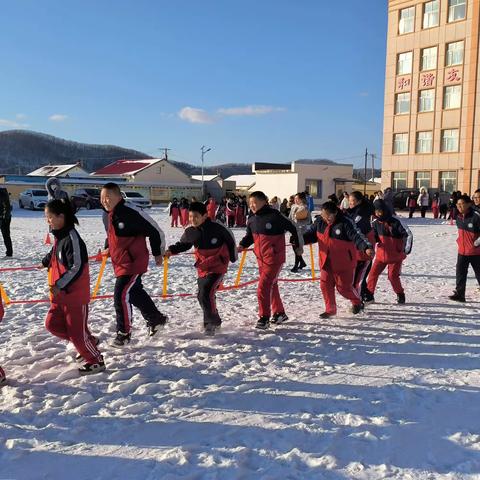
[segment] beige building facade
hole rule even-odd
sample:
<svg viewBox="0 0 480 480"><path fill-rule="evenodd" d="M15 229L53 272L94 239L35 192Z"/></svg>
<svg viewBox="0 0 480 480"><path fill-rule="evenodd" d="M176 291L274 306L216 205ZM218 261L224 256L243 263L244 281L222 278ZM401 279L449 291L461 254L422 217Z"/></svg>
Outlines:
<svg viewBox="0 0 480 480"><path fill-rule="evenodd" d="M396 190L425 187L450 192L457 190L470 194L480 186L480 104L479 65L479 42L480 0L389 0L385 92L384 128L382 163L382 188L391 187Z"/></svg>

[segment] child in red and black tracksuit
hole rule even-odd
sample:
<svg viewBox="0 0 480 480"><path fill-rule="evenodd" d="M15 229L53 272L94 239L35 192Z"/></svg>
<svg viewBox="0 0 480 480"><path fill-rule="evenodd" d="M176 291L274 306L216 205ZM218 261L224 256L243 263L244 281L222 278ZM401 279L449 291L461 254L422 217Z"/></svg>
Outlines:
<svg viewBox="0 0 480 480"><path fill-rule="evenodd" d="M247 222L247 231L238 248L239 253L254 244L254 252L257 258L260 275L257 292L259 307L259 319L255 328L264 329L269 327L271 313L273 312L271 323L278 324L288 320L280 295L278 285L278 277L286 258L286 250L285 234L288 230L291 234L291 242L298 254L302 254L303 241L299 236L295 225L278 211L268 205L268 200L263 192L258 191L252 193L249 200L252 213Z"/></svg>
<svg viewBox="0 0 480 480"><path fill-rule="evenodd" d="M80 358L86 362L79 370L80 375L86 375L100 372L106 369L103 358L97 347L98 341L91 334L88 328L88 307L90 300L90 280L87 250L85 244L74 227L78 222L72 210L70 203L63 200L51 200L45 208L45 215L54 237L54 244L52 250L42 259L42 266L49 268L49 273L51 297L51 305L47 315L45 324L48 331L57 337L73 342Z"/></svg>
<svg viewBox="0 0 480 480"><path fill-rule="evenodd" d="M397 296L397 302L401 304L405 303L405 293L400 278L402 264L407 255L411 252L413 241L413 236L409 228L401 223L398 219L392 216L389 209L383 200L378 200L374 202L375 215L377 217L372 224L375 235L376 245L376 255L367 282L367 290L365 296L365 301L370 303L374 301L374 292L380 275L388 265L388 278Z"/></svg>
<svg viewBox="0 0 480 480"><path fill-rule="evenodd" d="M369 201L365 199L362 193L358 191L354 191L349 196L349 207L345 213L355 224L357 227L367 239L372 246L375 242L375 237L371 223L371 219L374 213L373 204ZM372 258L362 251L358 250L356 252L357 261L354 276L354 286L359 293L362 299L364 299L366 288L366 279L371 267L372 262Z"/></svg>
<svg viewBox="0 0 480 480"><path fill-rule="evenodd" d="M0 387L5 384L7 380L6 377L5 373L2 367L0 365ZM3 302L0 296L0 322L2 321L4 316L4 311Z"/></svg>
<svg viewBox="0 0 480 480"><path fill-rule="evenodd" d="M453 294L448 298L455 301L465 302L465 294L469 264L473 269L478 283L480 286L480 212L474 208L469 195L462 195L457 200L456 206L459 213L456 218L456 223L458 230L458 236L457 241L458 249L458 253L456 269L456 287ZM478 190L475 194L480 193Z"/></svg>
<svg viewBox="0 0 480 480"><path fill-rule="evenodd" d="M189 220L192 226L186 229L179 242L169 246L164 256L175 255L188 250L193 246L195 250L196 266L198 273L198 300L203 310L204 330L207 335L214 335L215 331L221 324L221 319L217 311L215 295L227 271L229 262L235 262L237 258L237 251L235 241L231 232L224 226L211 220L208 215L207 208L203 203L195 202L190 205L189 212Z"/></svg>
<svg viewBox="0 0 480 480"><path fill-rule="evenodd" d="M305 244L318 242L319 248L319 262L321 269L320 284L325 304L325 311L319 317L328 318L337 314L337 308L335 294L335 287L342 296L352 302L352 314L358 314L363 308L363 303L358 291L353 284L355 270L357 263L357 250L364 252L369 258L373 256L372 246L366 238L349 218L343 214L334 202L328 201L322 205L321 215L316 217L315 222L304 232L303 237Z"/></svg>
<svg viewBox="0 0 480 480"><path fill-rule="evenodd" d="M108 213L107 222L107 236L106 247L111 258L116 278L114 293L114 304L116 315L116 327L117 335L113 343L114 347L121 347L130 342L132 317L132 305L137 307L146 321L150 337L156 334L159 327L165 325L167 318L159 311L151 298L143 288L141 276L148 271L149 254L146 243L146 237L149 237L151 250L156 262L157 266L161 266L164 244L163 232L152 218L136 206L126 203L123 199L118 185L114 183L108 183L101 189L101 201L102 205Z"/></svg>

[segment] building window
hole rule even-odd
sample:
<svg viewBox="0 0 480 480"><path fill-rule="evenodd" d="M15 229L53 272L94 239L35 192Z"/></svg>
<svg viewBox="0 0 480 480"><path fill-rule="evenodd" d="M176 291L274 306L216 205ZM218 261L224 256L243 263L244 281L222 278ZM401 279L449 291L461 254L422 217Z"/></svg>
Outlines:
<svg viewBox="0 0 480 480"><path fill-rule="evenodd" d="M427 189L427 191L430 187L431 183L431 173L429 172L415 172L415 183L416 187L418 190L422 188L423 187Z"/></svg>
<svg viewBox="0 0 480 480"><path fill-rule="evenodd" d="M430 28L438 26L439 22L439 0L435 0L424 3L423 27L425 29Z"/></svg>
<svg viewBox="0 0 480 480"><path fill-rule="evenodd" d="M322 180L310 179L306 179L305 182L305 190L314 198L322 198Z"/></svg>
<svg viewBox="0 0 480 480"><path fill-rule="evenodd" d="M457 41L459 42L454 42L447 44L446 53L446 66L460 65L463 64L464 52L464 41Z"/></svg>
<svg viewBox="0 0 480 480"><path fill-rule="evenodd" d="M393 154L407 154L408 152L408 133L401 133L399 134L394 134L393 150Z"/></svg>
<svg viewBox="0 0 480 480"><path fill-rule="evenodd" d="M409 7L399 11L399 34L403 34L410 33L414 31L414 27L415 7Z"/></svg>
<svg viewBox="0 0 480 480"><path fill-rule="evenodd" d="M395 114L399 115L402 114L408 114L410 111L410 93L408 92L406 93L402 93L396 94L395 99Z"/></svg>
<svg viewBox="0 0 480 480"><path fill-rule="evenodd" d="M392 188L395 190L399 190L406 189L407 187L407 176L406 172L392 172Z"/></svg>
<svg viewBox="0 0 480 480"><path fill-rule="evenodd" d="M401 75L410 74L412 71L412 66L413 52L406 52L398 54L397 61L397 75Z"/></svg>
<svg viewBox="0 0 480 480"><path fill-rule="evenodd" d="M436 69L437 63L437 47L426 48L422 49L421 64L421 71Z"/></svg>
<svg viewBox="0 0 480 480"><path fill-rule="evenodd" d="M432 153L433 137L433 131L424 131L422 132L417 132L416 153L421 153L425 154L428 153Z"/></svg>
<svg viewBox="0 0 480 480"><path fill-rule="evenodd" d="M461 104L461 85L456 85L452 86L448 86L444 88L444 96L443 109L451 109L460 108Z"/></svg>
<svg viewBox="0 0 480 480"><path fill-rule="evenodd" d="M447 129L442 131L441 152L458 152L459 148L459 129Z"/></svg>
<svg viewBox="0 0 480 480"><path fill-rule="evenodd" d="M440 173L439 184L441 191L452 193L452 192L457 190L457 175L456 171L445 171Z"/></svg>
<svg viewBox="0 0 480 480"><path fill-rule="evenodd" d="M429 112L434 110L435 94L435 89L429 89L427 90L421 90L419 93L419 97L418 112Z"/></svg>
<svg viewBox="0 0 480 480"><path fill-rule="evenodd" d="M452 22L462 20L466 18L466 0L448 0L448 22Z"/></svg>

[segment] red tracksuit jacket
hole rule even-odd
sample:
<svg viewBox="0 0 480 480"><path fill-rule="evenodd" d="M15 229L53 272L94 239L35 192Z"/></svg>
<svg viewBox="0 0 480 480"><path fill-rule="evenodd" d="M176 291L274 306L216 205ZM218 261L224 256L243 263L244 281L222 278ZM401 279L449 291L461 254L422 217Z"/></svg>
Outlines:
<svg viewBox="0 0 480 480"><path fill-rule="evenodd" d="M389 264L403 261L411 251L413 243L413 236L408 226L404 226L396 217L390 216L383 219L376 218L372 225L374 231L377 244L376 251L376 260L383 263Z"/></svg>
<svg viewBox="0 0 480 480"><path fill-rule="evenodd" d="M53 303L66 305L71 304L88 304L90 300L90 281L87 248L75 228L72 227L59 230L52 230L55 239L53 249L42 259L42 264L51 270L51 282L61 290L60 294L56 295L53 299Z"/></svg>
<svg viewBox="0 0 480 480"><path fill-rule="evenodd" d="M260 264L271 265L277 265L285 263L286 257L286 250L285 234L287 231L291 233L291 242L294 247L303 247L303 239L299 236L295 225L278 211L266 205L253 215L250 216L247 223L247 231L245 237L239 242L242 247L247 248L254 243L254 252Z"/></svg>
<svg viewBox="0 0 480 480"><path fill-rule="evenodd" d="M353 272L356 266L357 258L356 250L364 251L373 247L366 238L356 226L351 219L346 216L339 211L333 224L329 224L324 221L321 216L317 216L314 223L304 232L303 237L305 243L309 244L317 241L319 246L319 264L322 269L328 261L333 272L338 273L348 271Z"/></svg>
<svg viewBox="0 0 480 480"><path fill-rule="evenodd" d="M465 256L480 255L480 242L477 247L473 244L480 238L480 212L471 207L465 215L458 215L456 219L456 224L458 228L458 236L457 241L458 249L458 253Z"/></svg>
<svg viewBox="0 0 480 480"><path fill-rule="evenodd" d="M133 275L145 273L148 269L149 254L146 243L146 237L149 237L152 255L157 256L163 254L165 242L163 232L151 217L136 206L122 200L107 216L107 240L105 246L109 251L114 269L115 276Z"/></svg>
<svg viewBox="0 0 480 480"><path fill-rule="evenodd" d="M176 243L168 248L174 255L189 250L193 246L195 249L196 266L199 277L206 277L209 273L226 274L229 262L235 262L237 258L237 252L235 240L231 232L224 226L207 218L203 224L198 227L188 227L183 234L179 242Z"/></svg>

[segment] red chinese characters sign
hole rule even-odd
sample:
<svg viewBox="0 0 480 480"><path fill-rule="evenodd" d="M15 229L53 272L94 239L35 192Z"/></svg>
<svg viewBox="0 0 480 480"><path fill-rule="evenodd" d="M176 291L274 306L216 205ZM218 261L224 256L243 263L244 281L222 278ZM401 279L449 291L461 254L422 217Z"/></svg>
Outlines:
<svg viewBox="0 0 480 480"><path fill-rule="evenodd" d="M461 73L460 75L460 70L457 68L452 68L446 72L446 81L449 82L458 82L462 80Z"/></svg>
<svg viewBox="0 0 480 480"><path fill-rule="evenodd" d="M397 80L397 90L402 90L410 89L411 83L411 82L410 78L409 78L402 77Z"/></svg>
<svg viewBox="0 0 480 480"><path fill-rule="evenodd" d="M423 74L421 75L421 79L420 81L421 87L433 87L435 84L435 78L436 80L435 74L431 73L426 73L428 74Z"/></svg>

